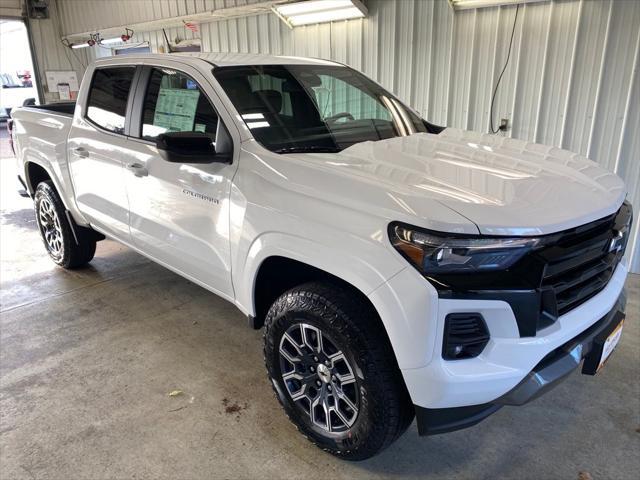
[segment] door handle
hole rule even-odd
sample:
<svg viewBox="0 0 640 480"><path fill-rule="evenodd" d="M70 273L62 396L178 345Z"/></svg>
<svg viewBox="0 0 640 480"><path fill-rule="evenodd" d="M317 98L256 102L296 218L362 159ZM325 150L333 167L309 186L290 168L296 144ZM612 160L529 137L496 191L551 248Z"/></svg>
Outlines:
<svg viewBox="0 0 640 480"><path fill-rule="evenodd" d="M143 177L148 175L148 171L142 164L138 163L132 163L126 165L126 168L133 173L134 173L135 176L139 177Z"/></svg>
<svg viewBox="0 0 640 480"><path fill-rule="evenodd" d="M89 152L85 149L82 147L77 147L72 150L73 154L77 156L82 158L86 158L89 157Z"/></svg>

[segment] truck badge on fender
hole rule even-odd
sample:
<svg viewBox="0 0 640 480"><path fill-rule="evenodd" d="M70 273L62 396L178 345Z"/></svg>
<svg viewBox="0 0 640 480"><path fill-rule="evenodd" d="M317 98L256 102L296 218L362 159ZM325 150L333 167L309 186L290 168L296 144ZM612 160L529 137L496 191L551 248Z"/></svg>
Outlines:
<svg viewBox="0 0 640 480"><path fill-rule="evenodd" d="M217 205L219 204L219 200L209 196L188 190L183 188L182 191L183 194L188 196L206 201L213 204Z"/></svg>

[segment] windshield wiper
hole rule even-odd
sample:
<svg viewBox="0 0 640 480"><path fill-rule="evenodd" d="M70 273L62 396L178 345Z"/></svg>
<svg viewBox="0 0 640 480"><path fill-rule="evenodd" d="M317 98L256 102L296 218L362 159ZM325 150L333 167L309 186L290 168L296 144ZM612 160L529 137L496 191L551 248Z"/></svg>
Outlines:
<svg viewBox="0 0 640 480"><path fill-rule="evenodd" d="M276 153L334 153L338 152L342 149L336 147L311 145L312 146L295 146L285 147L273 150Z"/></svg>

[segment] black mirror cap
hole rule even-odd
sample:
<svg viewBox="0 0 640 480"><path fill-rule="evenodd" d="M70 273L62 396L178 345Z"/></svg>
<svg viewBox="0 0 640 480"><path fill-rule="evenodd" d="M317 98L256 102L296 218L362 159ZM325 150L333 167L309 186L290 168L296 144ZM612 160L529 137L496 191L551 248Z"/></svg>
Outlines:
<svg viewBox="0 0 640 480"><path fill-rule="evenodd" d="M200 132L171 132L158 135L156 141L156 146L161 156L167 161L175 163L188 163L195 164L218 163L230 163L232 157L229 153L217 152L211 138L207 134Z"/></svg>
<svg viewBox="0 0 640 480"><path fill-rule="evenodd" d="M159 135L156 140L157 147L162 150L198 153L202 153L215 152L211 138L203 132L167 132Z"/></svg>

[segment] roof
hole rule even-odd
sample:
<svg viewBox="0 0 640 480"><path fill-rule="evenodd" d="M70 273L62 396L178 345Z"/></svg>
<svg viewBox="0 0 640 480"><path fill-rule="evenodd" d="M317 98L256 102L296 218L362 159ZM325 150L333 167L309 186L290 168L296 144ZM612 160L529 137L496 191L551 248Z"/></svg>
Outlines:
<svg viewBox="0 0 640 480"><path fill-rule="evenodd" d="M188 55L202 59L217 66L254 65L296 64L310 64L335 65L338 63L327 60L313 58L289 56L277 56L264 54L242 53L219 53L198 53L176 54L174 55Z"/></svg>
<svg viewBox="0 0 640 480"><path fill-rule="evenodd" d="M174 53L170 54L137 54L125 57L130 59L151 58L164 58L171 57L194 58L203 60L215 66L232 66L255 65L290 65L294 64L337 65L342 65L332 61L305 57L285 56L278 56L262 54L244 53ZM99 63L109 63L109 59L119 58L121 61L121 57L108 57L96 60Z"/></svg>

